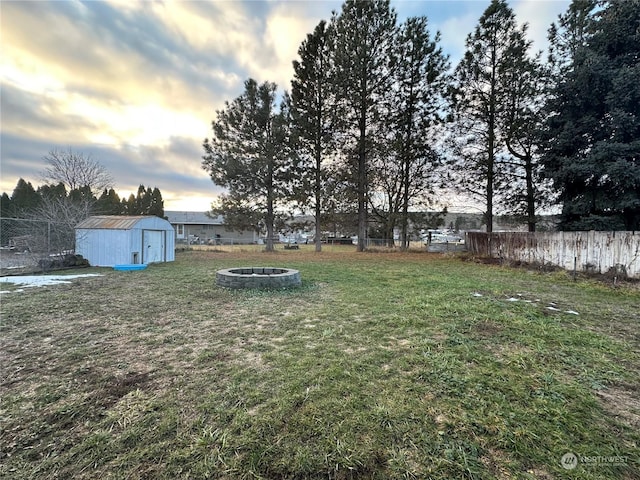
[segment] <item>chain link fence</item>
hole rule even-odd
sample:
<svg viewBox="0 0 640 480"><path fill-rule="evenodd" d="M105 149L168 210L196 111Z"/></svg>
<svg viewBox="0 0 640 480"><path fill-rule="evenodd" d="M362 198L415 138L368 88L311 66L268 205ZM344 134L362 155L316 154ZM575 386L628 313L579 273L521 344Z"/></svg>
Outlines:
<svg viewBox="0 0 640 480"><path fill-rule="evenodd" d="M66 224L52 221L0 217L0 270L4 273L8 273L12 270L23 271L46 270L50 269L64 257L73 253L75 242L75 229Z"/></svg>

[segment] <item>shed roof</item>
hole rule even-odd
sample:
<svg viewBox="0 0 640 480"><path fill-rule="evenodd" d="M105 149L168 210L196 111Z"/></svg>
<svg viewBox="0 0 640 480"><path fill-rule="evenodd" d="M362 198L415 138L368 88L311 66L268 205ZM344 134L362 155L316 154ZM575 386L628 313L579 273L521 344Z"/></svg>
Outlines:
<svg viewBox="0 0 640 480"><path fill-rule="evenodd" d="M132 228L141 220L149 218L149 216L127 216L105 215L101 215L99 216L91 216L81 222L75 227L79 229L104 229L127 230Z"/></svg>

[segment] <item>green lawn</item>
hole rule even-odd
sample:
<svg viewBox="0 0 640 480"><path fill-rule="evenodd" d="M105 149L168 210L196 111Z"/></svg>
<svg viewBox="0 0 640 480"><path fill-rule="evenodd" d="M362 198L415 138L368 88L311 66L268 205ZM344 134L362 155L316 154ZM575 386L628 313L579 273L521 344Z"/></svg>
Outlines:
<svg viewBox="0 0 640 480"><path fill-rule="evenodd" d="M638 479L640 431L640 290L632 284L618 288L583 279L574 283L566 273L538 273L476 263L449 256L420 253L355 253L350 246L316 254L307 249L270 254L246 250L178 253L177 261L130 273L95 268L71 273L103 273L100 277L76 279L69 285L34 288L2 295L0 343L2 374L0 417L0 476L15 479L176 478L317 479L505 478ZM216 269L251 265L299 268L304 286L292 291L230 291L214 286ZM579 460L572 470L560 465L563 454L572 452Z"/></svg>

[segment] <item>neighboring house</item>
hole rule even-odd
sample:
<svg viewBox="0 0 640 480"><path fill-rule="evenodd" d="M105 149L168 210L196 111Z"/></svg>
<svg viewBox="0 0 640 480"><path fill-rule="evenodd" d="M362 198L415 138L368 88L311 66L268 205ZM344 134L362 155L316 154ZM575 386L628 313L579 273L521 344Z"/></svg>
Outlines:
<svg viewBox="0 0 640 480"><path fill-rule="evenodd" d="M169 222L156 216L105 216L92 216L79 223L75 228L76 247L75 252L87 259L92 266L110 266L126 264L146 264L160 262L166 262L175 260L175 243L174 230Z"/></svg>
<svg viewBox="0 0 640 480"><path fill-rule="evenodd" d="M237 232L226 228L223 216L211 217L203 212L171 211L165 211L165 216L174 228L176 243L201 244L250 244L258 242L259 236L256 232L250 231Z"/></svg>

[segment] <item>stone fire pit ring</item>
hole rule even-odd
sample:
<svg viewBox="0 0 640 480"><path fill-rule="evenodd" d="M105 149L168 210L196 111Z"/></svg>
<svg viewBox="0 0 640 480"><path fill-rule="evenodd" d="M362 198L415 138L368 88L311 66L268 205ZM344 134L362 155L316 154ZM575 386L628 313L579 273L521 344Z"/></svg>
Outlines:
<svg viewBox="0 0 640 480"><path fill-rule="evenodd" d="M275 267L239 267L237 268L224 269L216 271L216 285L223 287L237 289L278 289L296 287L301 285L300 271L292 269Z"/></svg>

